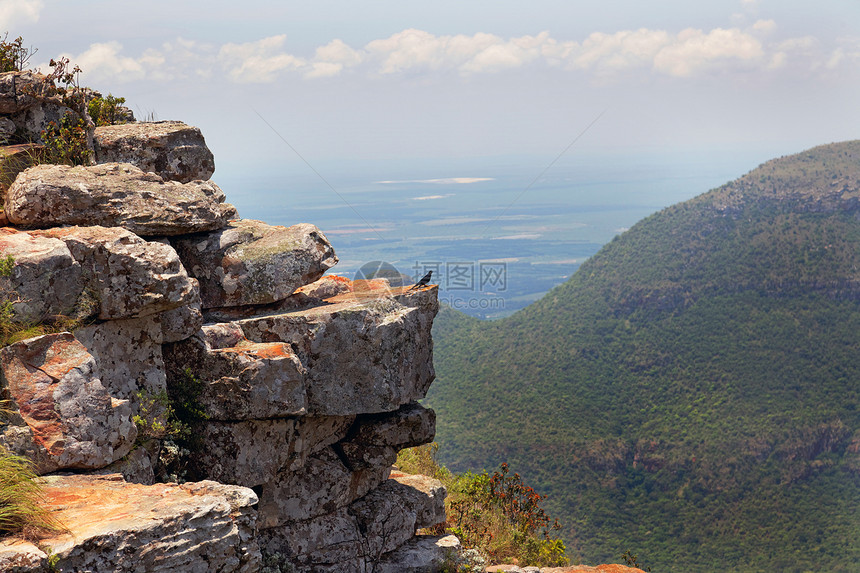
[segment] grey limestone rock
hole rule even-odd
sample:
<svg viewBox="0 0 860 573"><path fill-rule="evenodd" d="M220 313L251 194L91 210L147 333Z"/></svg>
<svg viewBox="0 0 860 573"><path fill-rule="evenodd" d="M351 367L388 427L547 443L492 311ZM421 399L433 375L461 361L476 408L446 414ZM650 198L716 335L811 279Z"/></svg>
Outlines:
<svg viewBox="0 0 860 573"><path fill-rule="evenodd" d="M263 554L281 553L297 565L298 571L363 571L362 567L382 560L383 556L401 546L414 535L416 529L430 526L444 520L444 489L438 481L425 477L410 480L402 476L387 480L363 497L346 507L324 516L261 530L258 536Z"/></svg>
<svg viewBox="0 0 860 573"><path fill-rule="evenodd" d="M166 236L214 230L225 227L228 221L236 217L236 208L224 202L224 194L215 183L198 181L183 184L173 181L165 181L157 175L144 172L131 164L109 163L95 166L38 165L21 172L6 193L5 208L9 222L19 226L38 228L67 225L96 225L125 228L140 236Z"/></svg>
<svg viewBox="0 0 860 573"><path fill-rule="evenodd" d="M148 242L128 230L118 227L91 226L87 227L68 227L31 232L32 235L59 239L65 243L74 258L81 266L85 282L93 290L98 306L98 318L105 320L140 317L173 309L191 302L194 296L194 281L188 276L175 251L168 245L158 242Z"/></svg>
<svg viewBox="0 0 860 573"><path fill-rule="evenodd" d="M435 288L420 296L371 298L365 299L345 294L330 300L330 304L283 314L256 316L235 321L251 341L281 341L292 345L307 371L305 378L308 395L308 413L315 415L342 415L392 411L407 403L423 398L435 376L432 361L431 323L438 309Z"/></svg>
<svg viewBox="0 0 860 573"><path fill-rule="evenodd" d="M0 229L0 257L12 257L15 263L10 277L0 277L0 282L7 292L14 291L17 302L13 305L16 321L39 321L53 315L71 315L78 300L84 289L85 284L81 266L74 258L65 243L59 239L17 231L8 227Z"/></svg>
<svg viewBox="0 0 860 573"><path fill-rule="evenodd" d="M157 122L139 122L97 127L94 136L95 159L97 163L131 163L146 172L154 172L164 179L186 183L196 180L209 180L215 169L214 156L207 146L199 128L177 121L161 121Z"/></svg>
<svg viewBox="0 0 860 573"><path fill-rule="evenodd" d="M188 272L200 281L203 308L266 304L286 298L300 286L313 282L338 261L325 235L313 225L301 224L289 227L273 226L255 220L239 220L232 222L224 228L210 233L174 239L173 243Z"/></svg>
<svg viewBox="0 0 860 573"><path fill-rule="evenodd" d="M306 417L233 422L211 421L202 422L196 430L206 447L194 454L193 462L197 472L209 479L252 487L271 482L280 471L295 471L302 467L310 455L344 438L355 416L336 417L332 416Z"/></svg>
<svg viewBox="0 0 860 573"><path fill-rule="evenodd" d="M210 482L144 485L125 483L118 474L103 476L72 475L46 477L44 488L46 506L69 530L40 539L38 548L9 539L0 542L0 567L9 572L7 565L15 564L21 573L33 573L51 570L68 571L144 571L152 573L184 572L193 573L252 573L260 570L261 555L254 536L256 495L250 489ZM48 563L48 549L57 561L52 567Z"/></svg>
<svg viewBox="0 0 860 573"><path fill-rule="evenodd" d="M263 419L301 415L306 412L306 394L304 384L304 368L289 345L282 343L252 343L247 341L227 348L212 348L206 343L204 331L177 343L163 345L163 353L167 370L168 385L180 386L186 382L190 372L202 385L202 391L197 399L210 420L240 420Z"/></svg>
<svg viewBox="0 0 860 573"><path fill-rule="evenodd" d="M39 473L45 473L64 468L95 469L103 467L125 456L133 446L137 433L128 401L113 398L99 380L96 361L69 332L31 338L0 349L0 370L3 392L9 396L13 411L0 439L11 450L34 459Z"/></svg>
<svg viewBox="0 0 860 573"><path fill-rule="evenodd" d="M131 400L133 409L137 410L137 394L139 390L150 395L154 395L166 390L166 376L162 350L162 330L158 314L145 317L108 321L87 326L75 331L75 336L95 358L99 365L102 381L113 396Z"/></svg>
<svg viewBox="0 0 860 573"><path fill-rule="evenodd" d="M416 535L397 549L383 556L374 566L374 573L438 573L446 563L454 562L454 557L462 550L460 540L454 535L437 536L429 535Z"/></svg>

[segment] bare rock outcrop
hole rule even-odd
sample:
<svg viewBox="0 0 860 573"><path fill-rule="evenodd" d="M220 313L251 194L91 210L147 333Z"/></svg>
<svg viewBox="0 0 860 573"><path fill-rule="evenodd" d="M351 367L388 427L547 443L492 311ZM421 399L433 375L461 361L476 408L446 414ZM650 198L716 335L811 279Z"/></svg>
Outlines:
<svg viewBox="0 0 860 573"><path fill-rule="evenodd" d="M304 368L289 345L282 343L254 343L242 340L244 344L212 349L201 332L196 335L175 344L164 345L168 379L175 387L186 383L192 367L202 382L202 389L197 399L209 420L240 420L263 419L301 415L306 414L306 394L304 386Z"/></svg>
<svg viewBox="0 0 860 573"><path fill-rule="evenodd" d="M128 402L111 397L98 378L96 361L70 333L41 336L15 343L0 350L0 370L3 393L9 396L13 410L4 426L0 440L9 450L32 457L40 474L65 468L94 469L103 467L122 457L130 451L137 435L137 429L131 419L131 409Z"/></svg>
<svg viewBox="0 0 860 573"><path fill-rule="evenodd" d="M39 165L28 169L18 176L7 192L5 205L8 221L17 226L40 228L67 225L96 225L125 228L140 236L168 236L213 230L225 227L228 221L236 217L236 208L224 202L225 196L215 183L197 181L184 184L173 181L165 181L158 175L144 172L130 164L108 163L92 166Z"/></svg>
<svg viewBox="0 0 860 573"><path fill-rule="evenodd" d="M417 535L398 548L384 556L374 564L374 572L379 573L402 573L406 570L410 573L436 573L444 570L444 567L454 561L454 557L461 552L461 541L454 535L435 536L431 535Z"/></svg>
<svg viewBox="0 0 860 573"><path fill-rule="evenodd" d="M103 320L140 317L173 309L191 302L195 285L184 269L176 253L169 245L157 242L147 242L124 228L92 226L88 227L66 227L31 233L36 236L43 236L62 240L70 250L72 256L81 266L85 283L94 291L98 306L98 317Z"/></svg>
<svg viewBox="0 0 860 573"><path fill-rule="evenodd" d="M315 281L338 261L330 243L318 228L309 224L300 224L289 227L273 226L255 220L239 220L228 224L225 228L207 234L174 239L173 243L183 263L192 275L200 281L203 308L266 304L284 299L301 286Z"/></svg>
<svg viewBox="0 0 860 573"><path fill-rule="evenodd" d="M354 416L323 416L230 422L208 421L199 425L196 431L206 447L195 453L193 459L195 469L204 477L227 483L232 483L249 487L261 486L269 482L282 471L295 471L304 466L308 456L336 442L344 436L354 421Z"/></svg>
<svg viewBox="0 0 860 573"><path fill-rule="evenodd" d="M250 573L260 570L261 556L254 534L256 496L250 489L209 482L144 485L125 483L118 474L104 476L48 476L44 490L48 508L69 530L43 539L38 546L20 541L5 540L0 543L0 569L5 571L38 572L50 570L47 549L59 560L59 571L121 571L225 573L232 572Z"/></svg>
<svg viewBox="0 0 860 573"><path fill-rule="evenodd" d="M36 165L18 173L6 192L4 228L0 228L0 293L13 303L13 322L42 321L46 330L66 323L72 331L25 340L0 349L0 397L10 399L11 414L0 421L0 444L34 459L41 473L67 469L89 472L83 475L47 477L48 506L70 530L35 543L10 539L0 542L0 569L92 571L261 571L263 557L284 569L306 572L431 571L454 543L414 538L416 529L444 522L444 489L433 479L391 474L398 450L433 440L436 414L418 404L433 380L431 327L438 306L436 286L410 290L379 280L354 281L322 275L339 261L325 235L314 225L277 226L241 219L210 178L215 164L199 130L176 121L99 128L95 138L97 166ZM0 74L0 133L11 124L26 131L67 110L39 76L28 73ZM154 481L204 480L182 485Z"/></svg>
<svg viewBox="0 0 860 573"><path fill-rule="evenodd" d="M444 488L435 480L409 482L400 477L389 479L366 495L347 507L321 517L261 530L257 535L264 553L285 555L303 571L326 572L360 572L383 560L385 555L399 548L413 536L416 529L434 525L439 516L444 516Z"/></svg>
<svg viewBox="0 0 860 573"><path fill-rule="evenodd" d="M75 331L74 335L96 359L99 365L102 382L114 397L132 400L136 410L136 395L139 391L152 396L167 390L166 376L161 344L162 340L162 330L158 315L139 318L107 321L86 326Z"/></svg>
<svg viewBox="0 0 860 573"><path fill-rule="evenodd" d="M178 121L161 121L157 122L139 122L97 127L94 136L95 159L97 163L131 163L146 172L153 172L165 179L185 183L196 180L209 180L215 169L214 156L207 146L200 129Z"/></svg>
<svg viewBox="0 0 860 573"><path fill-rule="evenodd" d="M278 341L289 343L295 350L307 371L308 412L320 415L344 415L358 412L367 413L392 411L409 402L423 398L436 375L432 364L432 320L439 308L434 289L394 297L360 296L348 293L327 299L328 304L290 312L257 316L235 320L249 340L262 342Z"/></svg>
<svg viewBox="0 0 860 573"><path fill-rule="evenodd" d="M45 236L34 235L9 228L0 228L0 256L13 258L14 264L10 277L0 277L0 282L6 292L15 291L13 308L16 319L22 321L38 321L52 315L68 315L72 314L85 285L82 269L64 242L58 239Z"/></svg>

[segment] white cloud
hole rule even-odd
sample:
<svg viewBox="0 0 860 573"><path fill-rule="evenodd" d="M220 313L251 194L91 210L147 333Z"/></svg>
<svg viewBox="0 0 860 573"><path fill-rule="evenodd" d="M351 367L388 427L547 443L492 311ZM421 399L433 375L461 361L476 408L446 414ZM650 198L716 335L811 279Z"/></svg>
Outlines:
<svg viewBox="0 0 860 573"><path fill-rule="evenodd" d="M761 42L753 36L735 28L729 29L716 28L707 33L697 29L688 29L681 32L671 43L660 50L654 58L654 69L673 76L686 77L711 68L716 64L728 62L746 64L764 61L764 52Z"/></svg>
<svg viewBox="0 0 860 573"><path fill-rule="evenodd" d="M576 49L572 51L569 66L576 69L594 69L599 72L612 72L639 66L650 66L656 55L671 42L668 32L657 30L649 30L645 28L634 31L621 31L613 34L593 33Z"/></svg>
<svg viewBox="0 0 860 573"><path fill-rule="evenodd" d="M218 52L218 56L230 79L236 82L267 83L274 81L280 71L300 69L306 65L305 61L281 50L286 38L285 34L265 38L257 41L240 44L229 43L222 46Z"/></svg>
<svg viewBox="0 0 860 573"><path fill-rule="evenodd" d="M517 38L513 38L506 42L493 43L480 51L458 68L462 71L469 73L482 73L499 71L504 69L520 67L535 60L541 56L543 46L549 39L549 32L544 31L537 36L524 36Z"/></svg>
<svg viewBox="0 0 860 573"><path fill-rule="evenodd" d="M767 20L758 20L754 23L752 27L754 31L765 33L770 33L774 31L777 26L775 21L771 19Z"/></svg>
<svg viewBox="0 0 860 573"><path fill-rule="evenodd" d="M87 79L106 77L113 81L163 81L187 78L198 80L222 77L235 82L258 83L272 82L286 74L297 73L309 79L339 76L349 70L371 76L432 74L453 72L465 76L528 68L554 68L583 73L601 81L610 81L631 73L654 73L679 78L695 77L720 71L755 70L783 73L787 70L820 70L845 66L858 58L857 42L842 39L826 47L815 37L774 38L778 26L771 20L759 20L747 28L686 29L678 33L644 28L606 33L594 32L580 41L554 39L549 32L505 38L486 33L467 35L437 35L418 29L407 29L355 49L338 38L316 48L312 56L304 57L286 52L286 35L276 35L245 43L228 43L218 46L178 38L136 56L124 54L119 42L97 43L78 56L69 56L70 60L83 68Z"/></svg>
<svg viewBox="0 0 860 573"><path fill-rule="evenodd" d="M126 81L142 79L145 75L145 67L137 60L121 55L122 45L117 42L91 44L88 50L76 56L67 56L73 65L78 65L83 71L84 76L88 81L92 78L121 78Z"/></svg>
<svg viewBox="0 0 860 573"><path fill-rule="evenodd" d="M311 69L305 73L305 77L314 78L334 76L342 72L345 68L355 66L359 64L363 61L365 54L353 49L340 39L336 39L328 44L317 48L314 59L310 64Z"/></svg>
<svg viewBox="0 0 860 573"><path fill-rule="evenodd" d="M0 0L0 29L5 30L12 30L17 25L24 22L37 22L44 5L43 0Z"/></svg>

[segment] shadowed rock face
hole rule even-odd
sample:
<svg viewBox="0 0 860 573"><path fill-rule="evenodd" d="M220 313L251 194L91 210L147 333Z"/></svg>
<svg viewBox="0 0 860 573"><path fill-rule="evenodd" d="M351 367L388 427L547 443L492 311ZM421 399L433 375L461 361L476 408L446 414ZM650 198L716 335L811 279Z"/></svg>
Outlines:
<svg viewBox="0 0 860 573"><path fill-rule="evenodd" d="M146 172L153 172L165 179L185 183L196 180L209 180L215 169L214 156L207 146L199 129L178 121L162 121L158 122L139 122L97 127L94 136L95 158L97 163L131 163Z"/></svg>
<svg viewBox="0 0 860 573"><path fill-rule="evenodd" d="M259 531L258 538L264 553L280 553L286 555L304 571L363 571L363 567L381 560L385 554L395 550L413 536L416 529L432 526L444 519L444 503L445 491L440 482L426 476L407 476L400 474L384 481L381 485L350 505L327 515Z"/></svg>
<svg viewBox="0 0 860 573"><path fill-rule="evenodd" d="M228 221L236 216L236 208L224 202L225 196L215 183L197 181L184 184L173 181L165 181L156 174L144 172L131 164L109 163L89 167L57 165L40 165L26 170L18 176L7 192L5 206L8 219L12 224L32 228L42 228L65 225L94 225L122 227L142 236L169 236L224 228Z"/></svg>

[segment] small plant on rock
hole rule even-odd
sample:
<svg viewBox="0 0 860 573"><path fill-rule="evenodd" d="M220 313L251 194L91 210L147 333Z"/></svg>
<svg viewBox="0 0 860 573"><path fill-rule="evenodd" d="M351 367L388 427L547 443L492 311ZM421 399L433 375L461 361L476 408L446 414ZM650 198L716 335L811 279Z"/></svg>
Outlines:
<svg viewBox="0 0 860 573"><path fill-rule="evenodd" d="M138 441L142 442L152 439L179 439L186 436L191 432L188 426L177 419L173 406L165 389L154 393L144 390L138 390L135 395L138 406L138 413L132 418L138 429Z"/></svg>
<svg viewBox="0 0 860 573"><path fill-rule="evenodd" d="M0 446L0 535L13 534L22 534L26 537L37 537L42 533L61 529L58 523L41 504L42 494L32 462L28 459L11 453Z"/></svg>
<svg viewBox="0 0 860 573"><path fill-rule="evenodd" d="M42 131L41 136L44 145L43 158L44 163L72 165L89 165L92 159L92 151L88 144L88 126L84 119L71 113L66 113L62 118L59 125L55 122L51 122L46 129Z"/></svg>
<svg viewBox="0 0 860 573"><path fill-rule="evenodd" d="M0 40L0 72L22 71L25 70L31 57L38 51L32 47L28 48L24 47L23 40L20 36L13 40L8 40L8 32L6 32L2 40Z"/></svg>
<svg viewBox="0 0 860 573"><path fill-rule="evenodd" d="M639 563L636 555L635 555L628 549L621 556L627 566L637 568L647 572L651 571L651 567L646 567Z"/></svg>

